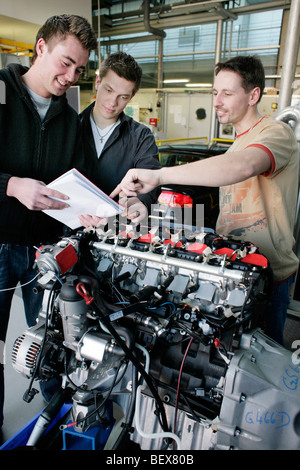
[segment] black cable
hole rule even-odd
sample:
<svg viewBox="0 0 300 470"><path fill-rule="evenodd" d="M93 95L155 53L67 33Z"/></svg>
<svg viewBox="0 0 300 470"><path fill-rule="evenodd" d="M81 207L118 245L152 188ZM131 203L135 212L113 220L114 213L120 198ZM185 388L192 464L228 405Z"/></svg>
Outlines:
<svg viewBox="0 0 300 470"><path fill-rule="evenodd" d="M195 340L200 341L203 345L208 346L211 342L211 341L210 337L203 334L200 334L192 330L186 326L182 320L174 320L174 323L181 329L182 329L190 336Z"/></svg>
<svg viewBox="0 0 300 470"><path fill-rule="evenodd" d="M42 357L42 353L44 349L47 337L48 325L50 310L50 305L51 299L53 303L51 308L51 312L54 306L54 288L55 284L53 284L50 290L50 293L48 298L46 310L45 329L43 338L38 356L36 360L35 367L33 374L31 378L30 383L28 388L25 392L22 399L28 403L30 403L34 397L38 392L36 389L32 389L33 383L36 377L37 372L41 362Z"/></svg>
<svg viewBox="0 0 300 470"><path fill-rule="evenodd" d="M125 423L123 424L123 428L120 434L114 444L111 450L118 450L129 432L130 432L135 411L136 393L137 389L138 373L136 368L133 364L132 367L132 389L131 398L129 403L127 412L125 416Z"/></svg>
<svg viewBox="0 0 300 470"><path fill-rule="evenodd" d="M141 365L132 352L127 346L120 336L111 324L107 316L103 314L101 310L94 300L91 305L92 305L106 327L115 340L118 345L122 348L126 355L134 365L143 377L154 397L158 408L158 411L162 419L162 426L164 431L168 431L168 425L164 407L155 385L153 381L151 376L147 374L145 370Z"/></svg>
<svg viewBox="0 0 300 470"><path fill-rule="evenodd" d="M190 393L184 390L180 390L179 394L181 399L182 398L189 410L189 411L196 421L200 421L202 419L206 419L209 413L214 415L214 417L219 413L208 407L205 399L205 397L198 397L198 399L192 397ZM176 392L176 388L170 384L168 384L158 379L156 381L159 387L167 390L175 394ZM199 418L195 413L195 411L192 407L191 403L192 403L203 410L199 412L200 414Z"/></svg>

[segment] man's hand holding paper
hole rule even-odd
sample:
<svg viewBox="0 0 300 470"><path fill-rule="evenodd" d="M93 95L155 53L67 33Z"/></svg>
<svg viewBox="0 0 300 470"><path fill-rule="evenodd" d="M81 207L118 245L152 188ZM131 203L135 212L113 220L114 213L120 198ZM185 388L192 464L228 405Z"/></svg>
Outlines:
<svg viewBox="0 0 300 470"><path fill-rule="evenodd" d="M68 196L56 190L49 188L42 182L34 179L28 178L11 177L8 183L7 190L7 196L16 198L17 199L30 210L47 210L45 209L60 210L65 208L69 205L64 201L68 200Z"/></svg>
<svg viewBox="0 0 300 470"><path fill-rule="evenodd" d="M92 183L79 172L75 169L72 169L48 185L47 188L55 190L68 196L68 206L63 210L43 210L46 214L60 221L72 229L80 228L81 224L78 217L90 211L91 216L98 218L111 217L123 212L124 208L117 203Z"/></svg>

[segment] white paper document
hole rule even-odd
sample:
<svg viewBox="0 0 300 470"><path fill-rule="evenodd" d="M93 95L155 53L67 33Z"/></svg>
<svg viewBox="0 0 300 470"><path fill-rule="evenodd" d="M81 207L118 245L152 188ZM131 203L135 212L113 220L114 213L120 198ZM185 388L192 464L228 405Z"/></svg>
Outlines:
<svg viewBox="0 0 300 470"><path fill-rule="evenodd" d="M81 226L78 216L84 214L95 215L99 217L110 217L124 212L124 207L118 204L78 171L79 170L73 169L67 172L46 186L61 192L69 197L65 202L70 206L61 210L44 210L43 212L63 223L72 229L75 229Z"/></svg>

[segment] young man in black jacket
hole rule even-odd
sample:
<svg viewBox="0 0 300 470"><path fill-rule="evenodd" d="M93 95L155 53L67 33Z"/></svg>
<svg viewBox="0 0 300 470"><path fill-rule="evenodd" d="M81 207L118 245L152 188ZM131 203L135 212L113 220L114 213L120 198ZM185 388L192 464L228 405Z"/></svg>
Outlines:
<svg viewBox="0 0 300 470"><path fill-rule="evenodd" d="M90 179L108 195L120 182L130 168L141 168L156 169L161 167L158 158L158 151L153 134L148 127L136 121L124 113L124 109L139 89L142 75L142 69L132 56L122 52L117 52L109 56L102 62L96 82L97 93L96 100L82 112L81 117L83 133L85 156L90 173ZM156 190L126 201L126 209L124 215L134 223L139 223L150 214L151 204L155 203L160 191ZM84 226L97 225L100 219L87 214L80 217L81 222Z"/></svg>
<svg viewBox="0 0 300 470"><path fill-rule="evenodd" d="M0 342L5 342L11 304L14 289L19 281L22 286L22 293L27 323L31 327L35 322L41 302L40 297L33 294L34 279L36 275L33 266L36 251L35 246L56 241L63 232L63 225L43 213L42 209L63 209L67 203L55 201L51 197L65 198L61 194L47 188L46 185L66 171L75 167L83 172L83 156L78 138L79 126L78 115L68 104L65 94L66 90L78 80L80 74L85 68L91 50L96 49L97 41L91 26L85 19L75 15L62 15L49 18L39 31L37 35L32 64L29 69L18 64L12 64L0 71L0 79L5 85L6 96L5 104L0 105L0 151L1 155L0 168ZM3 421L4 383L3 374L3 358L0 358L0 428Z"/></svg>

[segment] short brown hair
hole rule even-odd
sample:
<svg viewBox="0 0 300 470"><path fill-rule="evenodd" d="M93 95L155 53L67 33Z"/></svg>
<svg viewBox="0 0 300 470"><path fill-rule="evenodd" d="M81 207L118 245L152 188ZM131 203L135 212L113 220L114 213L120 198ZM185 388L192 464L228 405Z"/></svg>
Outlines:
<svg viewBox="0 0 300 470"><path fill-rule="evenodd" d="M76 37L84 48L90 51L96 49L97 45L97 38L89 22L83 17L76 15L63 14L50 17L40 29L37 34L32 59L32 63L34 62L37 56L36 49L36 45L39 39L43 38L47 44L52 38L57 36L58 38L65 39L67 35L72 35Z"/></svg>
<svg viewBox="0 0 300 470"><path fill-rule="evenodd" d="M135 83L133 93L136 93L140 87L142 75L142 70L140 66L132 56L126 53L122 52L118 52L110 54L101 64L99 71L99 75L100 81L105 77L109 70L111 70L116 73L120 77L124 78L127 80Z"/></svg>
<svg viewBox="0 0 300 470"><path fill-rule="evenodd" d="M237 56L230 59L225 62L216 64L215 69L216 76L221 70L227 70L235 72L241 77L242 82L242 86L247 93L256 87L260 87L260 96L258 102L261 100L263 93L265 85L265 75L264 68L261 61L258 56L254 55L255 56Z"/></svg>

